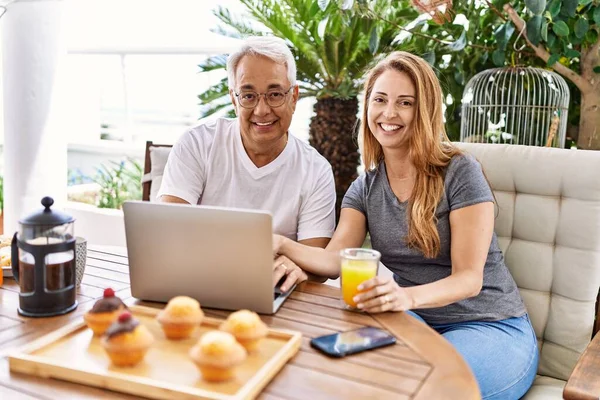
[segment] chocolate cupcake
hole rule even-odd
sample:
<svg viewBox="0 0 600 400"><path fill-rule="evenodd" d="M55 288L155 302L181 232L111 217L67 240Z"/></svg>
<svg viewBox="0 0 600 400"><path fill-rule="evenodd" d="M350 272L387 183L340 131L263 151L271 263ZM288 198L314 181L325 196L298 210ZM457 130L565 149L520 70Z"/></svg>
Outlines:
<svg viewBox="0 0 600 400"><path fill-rule="evenodd" d="M103 347L107 352L113 364L117 366L133 366L139 363L143 359L149 348L154 341L153 337L149 330L143 325L126 310L118 318L106 331L102 337L101 343Z"/></svg>
<svg viewBox="0 0 600 400"><path fill-rule="evenodd" d="M102 335L109 327L127 307L120 298L116 296L114 290L110 288L106 288L103 294L103 298L98 300L94 305L91 310L84 314L84 320L89 328L98 336Z"/></svg>

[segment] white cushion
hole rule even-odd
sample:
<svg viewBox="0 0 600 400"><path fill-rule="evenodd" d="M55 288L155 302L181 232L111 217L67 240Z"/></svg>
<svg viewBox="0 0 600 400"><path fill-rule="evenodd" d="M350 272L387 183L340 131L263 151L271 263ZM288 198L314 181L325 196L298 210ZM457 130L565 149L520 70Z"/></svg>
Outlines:
<svg viewBox="0 0 600 400"><path fill-rule="evenodd" d="M527 393L522 399L525 400L551 400L562 399L562 393L566 384L565 381L543 376L538 375L529 391Z"/></svg>
<svg viewBox="0 0 600 400"><path fill-rule="evenodd" d="M520 290L540 344L540 360L538 372L541 376L525 399L561 398L563 387L578 359L590 340L594 321L594 308L600 285L600 180L597 174L600 169L600 152L510 145L456 143L459 147L471 153L480 161L496 197L498 214L496 219L495 230L508 267Z"/></svg>
<svg viewBox="0 0 600 400"><path fill-rule="evenodd" d="M159 191L161 185L165 167L172 147L156 147L152 146L148 149L150 153L151 167L150 175L151 183L149 200L152 202L156 201L156 197Z"/></svg>

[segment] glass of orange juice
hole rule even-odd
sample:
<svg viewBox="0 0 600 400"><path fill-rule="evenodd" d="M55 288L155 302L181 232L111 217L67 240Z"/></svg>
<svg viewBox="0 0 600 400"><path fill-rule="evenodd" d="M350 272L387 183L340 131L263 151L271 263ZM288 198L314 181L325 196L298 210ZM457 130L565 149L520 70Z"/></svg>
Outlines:
<svg viewBox="0 0 600 400"><path fill-rule="evenodd" d="M381 254L376 250L360 248L350 248L341 250L340 254L341 258L341 285L342 297L348 309L355 310L357 305L352 298L359 293L358 286L365 281L375 277L377 274Z"/></svg>

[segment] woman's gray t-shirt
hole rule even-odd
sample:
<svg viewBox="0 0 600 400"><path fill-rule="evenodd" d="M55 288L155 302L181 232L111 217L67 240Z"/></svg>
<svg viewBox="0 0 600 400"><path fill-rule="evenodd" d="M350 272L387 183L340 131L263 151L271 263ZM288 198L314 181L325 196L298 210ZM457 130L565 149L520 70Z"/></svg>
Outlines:
<svg viewBox="0 0 600 400"><path fill-rule="evenodd" d="M395 280L402 288L430 283L448 277L451 273L450 241L451 237L449 217L450 211L484 202L493 202L494 198L479 164L471 155L463 154L453 157L445 172L444 185L444 194L436 210L437 226L441 246L439 255L435 258L426 258L420 250L408 247L405 241L408 233L407 202L400 202L393 192L388 181L384 161L376 170L367 172L356 179L346 193L342 203L342 208L353 208L364 214L367 220L367 227L371 237L372 247L381 252L381 260L394 274ZM443 307L413 310L430 324L443 324L467 321L493 321L522 316L526 310L515 283L507 268L494 232L484 269L483 285L479 295Z"/></svg>

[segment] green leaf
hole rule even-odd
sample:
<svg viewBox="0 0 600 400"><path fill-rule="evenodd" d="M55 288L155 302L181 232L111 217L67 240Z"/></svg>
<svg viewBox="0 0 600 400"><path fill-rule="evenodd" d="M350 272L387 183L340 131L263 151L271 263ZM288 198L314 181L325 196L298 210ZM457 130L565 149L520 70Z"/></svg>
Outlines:
<svg viewBox="0 0 600 400"><path fill-rule="evenodd" d="M509 21L504 24L506 26L505 35L506 40L509 41L515 30L515 27L513 23Z"/></svg>
<svg viewBox="0 0 600 400"><path fill-rule="evenodd" d="M377 26L373 26L373 28L370 35L369 42L369 49L371 53L371 54L375 55L377 53L379 45L379 35L377 30Z"/></svg>
<svg viewBox="0 0 600 400"><path fill-rule="evenodd" d="M310 8L309 8L307 12L308 12L307 16L312 20L314 21L314 19L317 15L318 13L322 11L320 8L319 3L315 1Z"/></svg>
<svg viewBox="0 0 600 400"><path fill-rule="evenodd" d="M559 61L560 58L560 54L552 54L549 59L548 58L547 65L548 67L552 67L555 63Z"/></svg>
<svg viewBox="0 0 600 400"><path fill-rule="evenodd" d="M548 48L552 48L554 45L557 39L556 35L554 33L550 32L548 32L548 38L547 42Z"/></svg>
<svg viewBox="0 0 600 400"><path fill-rule="evenodd" d="M574 28L574 32L577 38L583 38L586 34L589 28L589 24L587 20L584 18L578 18L576 22Z"/></svg>
<svg viewBox="0 0 600 400"><path fill-rule="evenodd" d="M198 65L200 72L204 72L222 69L226 69L227 55L218 55L216 56L212 56L208 58L202 63Z"/></svg>
<svg viewBox="0 0 600 400"><path fill-rule="evenodd" d="M565 37L569 35L570 31L568 25L563 21L557 21L553 26L553 31L557 36L561 37Z"/></svg>
<svg viewBox="0 0 600 400"><path fill-rule="evenodd" d="M581 55L579 51L573 49L569 49L565 52L565 56L569 58L579 58L580 56Z"/></svg>
<svg viewBox="0 0 600 400"><path fill-rule="evenodd" d="M526 27L527 36L532 43L532 44L537 45L539 44L541 36L541 28L543 17L539 15L534 15L527 23Z"/></svg>
<svg viewBox="0 0 600 400"><path fill-rule="evenodd" d="M461 86L464 86L465 82L464 75L459 69L455 69L454 74L454 79L457 84Z"/></svg>
<svg viewBox="0 0 600 400"><path fill-rule="evenodd" d="M220 6L212 12L225 26L218 26L210 30L224 36L236 38L240 38L252 35L260 35L261 33L257 31L242 18L234 16L229 10Z"/></svg>
<svg viewBox="0 0 600 400"><path fill-rule="evenodd" d="M568 40L569 40L571 45L574 46L579 46L583 42L584 38L579 38L574 35L574 33L573 33L569 36Z"/></svg>
<svg viewBox="0 0 600 400"><path fill-rule="evenodd" d="M322 11L325 11L327 8L329 4L329 0L318 0L318 5Z"/></svg>
<svg viewBox="0 0 600 400"><path fill-rule="evenodd" d="M205 118L212 115L221 110L224 109L226 110L230 108L233 113L233 105L229 102L225 102L221 103L213 103L202 108L200 114L200 118ZM235 114L232 116L235 117Z"/></svg>
<svg viewBox="0 0 600 400"><path fill-rule="evenodd" d="M548 7L548 11L550 12L552 18L554 18L560 13L561 7L561 1L559 0L553 0L549 3Z"/></svg>
<svg viewBox="0 0 600 400"><path fill-rule="evenodd" d="M470 71L471 71L475 70L478 63L479 62L480 62L482 54L478 52L476 52L469 62L468 65Z"/></svg>
<svg viewBox="0 0 600 400"><path fill-rule="evenodd" d="M514 25L509 21L502 25L494 32L494 36L496 40L499 49L505 50L508 43L515 29Z"/></svg>
<svg viewBox="0 0 600 400"><path fill-rule="evenodd" d="M548 40L548 24L547 20L545 20L542 23L541 29L540 31L542 41L543 39L546 43Z"/></svg>
<svg viewBox="0 0 600 400"><path fill-rule="evenodd" d="M600 25L600 5L595 7L593 14L593 19L596 25Z"/></svg>
<svg viewBox="0 0 600 400"><path fill-rule="evenodd" d="M205 92L201 93L198 97L203 105L213 102L215 100L220 99L227 96L229 92L228 83L228 78L223 78L220 82L208 88Z"/></svg>
<svg viewBox="0 0 600 400"><path fill-rule="evenodd" d="M505 57L505 52L498 49L492 53L492 60L495 66L501 67L504 65Z"/></svg>
<svg viewBox="0 0 600 400"><path fill-rule="evenodd" d="M428 62L429 64L433 66L435 63L436 58L436 54L435 51L432 50L427 52L422 55L422 58Z"/></svg>
<svg viewBox="0 0 600 400"><path fill-rule="evenodd" d="M586 38L585 38L587 42L594 43L598 40L598 32L597 32L594 30L589 30L586 35Z"/></svg>
<svg viewBox="0 0 600 400"><path fill-rule="evenodd" d="M578 4L578 0L563 0L564 10L569 17L575 17Z"/></svg>
<svg viewBox="0 0 600 400"><path fill-rule="evenodd" d="M352 8L354 1L355 0L342 0L340 8L343 10L348 10Z"/></svg>
<svg viewBox="0 0 600 400"><path fill-rule="evenodd" d="M579 0L579 6L583 7L582 8L586 6L591 3L592 3L593 0Z"/></svg>
<svg viewBox="0 0 600 400"><path fill-rule="evenodd" d="M594 72L598 74L600 74L600 64L599 66L595 66L593 69Z"/></svg>
<svg viewBox="0 0 600 400"><path fill-rule="evenodd" d="M501 24L498 28L494 33L494 37L495 37L498 48L502 49L502 50L506 49L507 43L506 37L505 34L506 28L505 24Z"/></svg>
<svg viewBox="0 0 600 400"><path fill-rule="evenodd" d="M488 61L489 57L489 52L485 51L487 52L484 52L481 58L481 63L482 65L486 63Z"/></svg>
<svg viewBox="0 0 600 400"><path fill-rule="evenodd" d="M449 45L448 44L448 49L453 52L455 52L463 50L466 46L467 41L466 40L466 33L463 29L463 31L458 39L454 42Z"/></svg>
<svg viewBox="0 0 600 400"><path fill-rule="evenodd" d="M546 0L525 0L526 7L534 14L536 15L540 15L542 14L546 7Z"/></svg>

